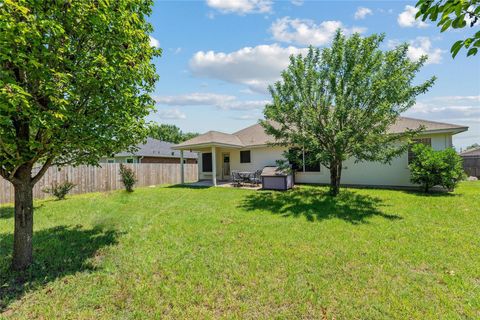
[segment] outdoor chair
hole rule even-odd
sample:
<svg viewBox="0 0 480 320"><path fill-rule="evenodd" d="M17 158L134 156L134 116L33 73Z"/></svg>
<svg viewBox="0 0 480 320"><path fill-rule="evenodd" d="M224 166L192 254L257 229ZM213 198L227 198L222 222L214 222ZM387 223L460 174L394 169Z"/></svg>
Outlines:
<svg viewBox="0 0 480 320"><path fill-rule="evenodd" d="M231 171L231 177L232 183L233 185L238 187L241 186L242 181L242 177L239 175L238 171Z"/></svg>
<svg viewBox="0 0 480 320"><path fill-rule="evenodd" d="M260 185L261 183L261 178L262 170L257 170L253 173L253 177L251 178L251 182L256 185Z"/></svg>

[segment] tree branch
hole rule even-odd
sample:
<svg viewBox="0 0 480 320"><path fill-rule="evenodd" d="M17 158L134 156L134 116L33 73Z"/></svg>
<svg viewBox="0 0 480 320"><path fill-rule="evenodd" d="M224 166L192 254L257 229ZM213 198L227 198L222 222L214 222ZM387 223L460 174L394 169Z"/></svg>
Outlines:
<svg viewBox="0 0 480 320"><path fill-rule="evenodd" d="M39 172L33 177L31 181L34 186L39 180L40 180L51 165L53 158L48 158L46 162L43 165Z"/></svg>

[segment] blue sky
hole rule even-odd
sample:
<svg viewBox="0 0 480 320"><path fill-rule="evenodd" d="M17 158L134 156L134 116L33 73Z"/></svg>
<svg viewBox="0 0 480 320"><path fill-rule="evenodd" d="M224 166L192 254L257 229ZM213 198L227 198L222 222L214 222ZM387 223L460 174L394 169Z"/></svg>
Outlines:
<svg viewBox="0 0 480 320"><path fill-rule="evenodd" d="M156 112L149 117L151 121L174 124L186 131L204 132L210 130L233 132L257 122L262 116L263 105L270 99L266 86L278 79L280 71L287 66L289 55L303 52L309 44L319 47L328 46L335 29L342 28L345 33L361 32L364 36L374 33L385 33L386 38L382 48L386 50L401 42L411 43L410 59L416 59L423 54L428 54L429 60L417 78L419 82L434 75L439 77L434 87L426 94L419 97L415 106L406 115L419 118L468 125L470 131L454 136L454 144L458 148L480 141L480 56L466 58L462 50L454 60L449 53L450 47L455 41L480 30L478 23L475 27L441 33L433 23L422 23L413 19L415 12L414 1L322 1L294 0L288 1L252 0L207 0L202 1L156 1L150 20L153 25L152 44L159 45L163 50L163 56L155 60L157 71L160 76L154 95L157 102Z"/></svg>

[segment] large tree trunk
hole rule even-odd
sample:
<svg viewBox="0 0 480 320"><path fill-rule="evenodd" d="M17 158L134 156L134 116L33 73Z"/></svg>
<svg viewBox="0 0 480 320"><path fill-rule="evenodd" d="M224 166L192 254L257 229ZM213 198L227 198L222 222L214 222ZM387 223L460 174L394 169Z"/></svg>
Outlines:
<svg viewBox="0 0 480 320"><path fill-rule="evenodd" d="M340 188L341 175L342 167L342 162L340 161L332 161L330 164L330 192L332 196L337 196L339 192Z"/></svg>
<svg viewBox="0 0 480 320"><path fill-rule="evenodd" d="M14 239L13 257L12 266L13 270L24 270L33 262L32 247L33 225L33 185L31 181L31 170L25 167L19 175L19 180L14 183L15 197L15 216Z"/></svg>

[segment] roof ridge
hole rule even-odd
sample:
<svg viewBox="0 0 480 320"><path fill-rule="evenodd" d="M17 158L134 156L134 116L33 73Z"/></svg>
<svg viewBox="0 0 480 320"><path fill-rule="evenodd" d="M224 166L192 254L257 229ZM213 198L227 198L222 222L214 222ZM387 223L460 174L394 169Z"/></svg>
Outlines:
<svg viewBox="0 0 480 320"><path fill-rule="evenodd" d="M214 133L218 133L228 135L235 135L231 133L221 132L223 131L212 130L210 130L206 132L203 134Z"/></svg>
<svg viewBox="0 0 480 320"><path fill-rule="evenodd" d="M233 133L232 134L232 135L236 135L241 132L253 127L258 125L262 125L261 124L257 122L258 123L253 124L249 126L239 130Z"/></svg>

